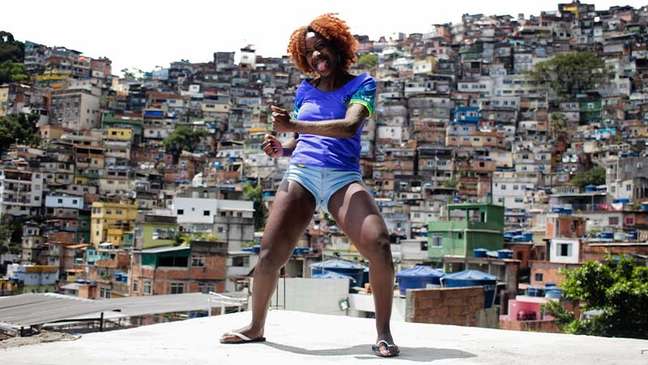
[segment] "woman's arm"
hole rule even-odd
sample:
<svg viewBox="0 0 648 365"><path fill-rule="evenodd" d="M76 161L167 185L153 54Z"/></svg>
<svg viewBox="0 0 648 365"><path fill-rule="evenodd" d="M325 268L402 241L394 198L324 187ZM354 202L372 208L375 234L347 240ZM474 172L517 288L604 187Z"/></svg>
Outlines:
<svg viewBox="0 0 648 365"><path fill-rule="evenodd" d="M295 132L295 136L290 140L283 145L283 153L282 153L284 157L290 157L296 147L298 140L298 136Z"/></svg>
<svg viewBox="0 0 648 365"><path fill-rule="evenodd" d="M276 132L292 132L318 135L337 138L349 138L353 136L362 123L369 115L367 108L363 105L354 103L348 107L344 119L313 122L307 122L291 120L288 112L284 109L272 106L273 127Z"/></svg>

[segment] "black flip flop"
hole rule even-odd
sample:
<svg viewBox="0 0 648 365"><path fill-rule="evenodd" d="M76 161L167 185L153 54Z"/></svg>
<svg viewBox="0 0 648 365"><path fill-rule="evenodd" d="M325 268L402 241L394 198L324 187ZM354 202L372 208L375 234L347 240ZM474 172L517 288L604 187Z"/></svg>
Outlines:
<svg viewBox="0 0 648 365"><path fill-rule="evenodd" d="M381 340L376 343L377 344L372 345L372 350L374 354L380 357L394 357L399 355L400 351L398 347L394 344L390 344L385 340ZM388 354L387 355L383 354L380 350L381 346L383 346L388 350Z"/></svg>
<svg viewBox="0 0 648 365"><path fill-rule="evenodd" d="M238 344L251 343L264 342L266 341L265 337L250 338L240 333L236 332L229 332L222 335L224 336L220 339L220 343L225 344ZM223 340L225 339L223 338L228 336L232 336L236 337L240 339L240 341L233 341Z"/></svg>

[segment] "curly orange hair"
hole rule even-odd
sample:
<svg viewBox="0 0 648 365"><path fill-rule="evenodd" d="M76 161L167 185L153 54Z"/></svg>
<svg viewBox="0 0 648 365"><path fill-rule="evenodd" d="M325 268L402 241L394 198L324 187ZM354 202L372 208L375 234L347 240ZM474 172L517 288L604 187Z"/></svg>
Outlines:
<svg viewBox="0 0 648 365"><path fill-rule="evenodd" d="M327 13L317 17L307 26L300 27L293 32L290 38L287 50L294 64L304 73L312 73L313 71L308 64L305 52L305 43L306 33L311 30L314 31L331 43L335 50L340 55L340 66L346 71L357 59L356 52L359 44L350 32L347 23L332 13Z"/></svg>

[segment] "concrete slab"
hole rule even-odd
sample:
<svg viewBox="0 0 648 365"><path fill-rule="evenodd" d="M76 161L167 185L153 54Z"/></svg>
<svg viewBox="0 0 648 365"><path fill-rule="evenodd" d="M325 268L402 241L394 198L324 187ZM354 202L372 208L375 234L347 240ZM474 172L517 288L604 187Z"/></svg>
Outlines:
<svg viewBox="0 0 648 365"><path fill-rule="evenodd" d="M109 364L159 365L168 364L249 364L253 363L276 364L357 364L364 359L373 364L409 364L423 362L441 364L648 364L648 341L498 330L453 326L393 322L393 332L403 354L396 359L382 359L371 355L370 345L374 340L374 320L286 311L270 311L265 336L269 341L265 343L238 345L222 345L217 340L223 332L240 327L248 322L252 313L247 312L147 326L131 329L84 335L76 341L54 342L0 350L2 364L14 365L29 364L64 364L68 365Z"/></svg>

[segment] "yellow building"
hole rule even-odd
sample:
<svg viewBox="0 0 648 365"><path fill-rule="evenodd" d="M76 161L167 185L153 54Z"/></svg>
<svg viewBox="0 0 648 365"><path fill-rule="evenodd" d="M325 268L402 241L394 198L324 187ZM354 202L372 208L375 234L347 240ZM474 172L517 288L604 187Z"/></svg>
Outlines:
<svg viewBox="0 0 648 365"><path fill-rule="evenodd" d="M128 233L133 231L137 214L137 206L132 204L103 202L94 202L92 205L91 222L91 242L96 247L101 243L108 242L115 246L120 246L123 241L124 234Z"/></svg>
<svg viewBox="0 0 648 365"><path fill-rule="evenodd" d="M104 140L121 141L132 141L133 133L132 129L128 128L120 128L112 127L114 128L109 128L105 130L104 136Z"/></svg>

